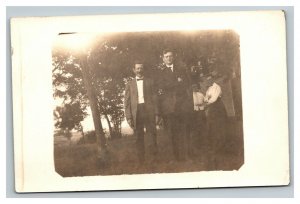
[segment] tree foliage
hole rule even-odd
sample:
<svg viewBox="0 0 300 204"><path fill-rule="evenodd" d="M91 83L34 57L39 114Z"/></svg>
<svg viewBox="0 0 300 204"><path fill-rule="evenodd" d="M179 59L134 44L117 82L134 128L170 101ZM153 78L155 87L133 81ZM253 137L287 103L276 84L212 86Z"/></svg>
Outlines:
<svg viewBox="0 0 300 204"><path fill-rule="evenodd" d="M214 66L222 73L228 74L238 66L233 63L239 61L239 38L237 34L229 30L221 30L217 31L203 31L187 32L179 31L157 32L133 32L96 35L92 44L87 51L82 50L82 55L86 56L89 66L89 70L90 81L95 91L100 117L106 117L112 125L115 132L120 132L121 128L121 123L124 119L123 102L125 85L132 75L133 61L137 59L144 61L145 67L145 74L151 77L155 71L157 66L161 61L161 54L163 49L168 48L173 49L177 60L182 62L189 67L196 64L198 60L201 60L205 66ZM54 97L63 99L64 107L70 106L67 111L70 117L78 117L72 121L84 120L86 108L89 104L85 87L82 77L82 69L79 58L76 54L66 47L54 46L53 51L53 77ZM78 108L77 113L73 108ZM79 117L81 113L83 117Z"/></svg>
<svg viewBox="0 0 300 204"><path fill-rule="evenodd" d="M84 110L81 109L81 104L78 102L75 103L65 104L62 106L60 106L56 107L54 111L55 127L61 129L66 129L71 130L73 129L80 130L81 126L80 122L82 121L87 114Z"/></svg>

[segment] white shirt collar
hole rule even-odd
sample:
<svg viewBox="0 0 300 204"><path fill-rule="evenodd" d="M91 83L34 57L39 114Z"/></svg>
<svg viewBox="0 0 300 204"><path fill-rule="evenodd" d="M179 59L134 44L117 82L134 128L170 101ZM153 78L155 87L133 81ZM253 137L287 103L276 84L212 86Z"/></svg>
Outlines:
<svg viewBox="0 0 300 204"><path fill-rule="evenodd" d="M169 65L165 65L168 66L166 67L173 68L173 64Z"/></svg>
<svg viewBox="0 0 300 204"><path fill-rule="evenodd" d="M137 81L138 80L143 80L144 78L145 77L138 78L140 77L135 77Z"/></svg>

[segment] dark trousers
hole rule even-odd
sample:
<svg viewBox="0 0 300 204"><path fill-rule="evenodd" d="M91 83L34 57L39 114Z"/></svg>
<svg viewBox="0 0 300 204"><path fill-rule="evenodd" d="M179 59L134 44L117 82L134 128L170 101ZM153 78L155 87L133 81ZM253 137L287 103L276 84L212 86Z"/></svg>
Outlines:
<svg viewBox="0 0 300 204"><path fill-rule="evenodd" d="M187 124L187 116L189 115L182 113L178 113L174 112L174 113L167 114L163 116L164 126L166 133L171 141L172 145L173 154L174 154L176 160L181 160L185 158L185 157L186 144L188 144L187 137L189 137L190 136L189 131Z"/></svg>
<svg viewBox="0 0 300 204"><path fill-rule="evenodd" d="M140 162L143 162L145 159L145 143L144 136L145 134L144 129L145 127L147 133L150 137L151 144L150 145L150 150L152 154L156 154L157 152L157 139L155 123L155 118L152 113L148 113L145 108L145 104L138 104L136 122L135 134L137 138L136 145L137 143L138 157Z"/></svg>
<svg viewBox="0 0 300 204"><path fill-rule="evenodd" d="M196 150L191 153L194 154L196 152L202 154L207 151L207 128L205 112L204 110L200 110L198 111L194 111L191 116L190 123L191 139L191 148L193 148Z"/></svg>

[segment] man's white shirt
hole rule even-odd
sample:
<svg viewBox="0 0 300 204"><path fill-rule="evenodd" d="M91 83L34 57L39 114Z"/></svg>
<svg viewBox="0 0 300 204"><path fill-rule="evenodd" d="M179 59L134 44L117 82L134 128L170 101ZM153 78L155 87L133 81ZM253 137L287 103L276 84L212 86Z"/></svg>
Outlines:
<svg viewBox="0 0 300 204"><path fill-rule="evenodd" d="M143 86L143 79L141 80L137 80L140 78L136 77L137 86L138 94L138 104L140 104L144 103L144 99Z"/></svg>

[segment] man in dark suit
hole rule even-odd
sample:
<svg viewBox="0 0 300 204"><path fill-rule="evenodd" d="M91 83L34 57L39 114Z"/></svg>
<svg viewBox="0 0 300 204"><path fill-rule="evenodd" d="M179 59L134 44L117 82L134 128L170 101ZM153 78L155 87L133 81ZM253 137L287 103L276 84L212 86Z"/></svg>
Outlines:
<svg viewBox="0 0 300 204"><path fill-rule="evenodd" d="M133 130L137 139L137 143L138 157L140 162L143 163L145 158L144 130L146 127L146 132L151 138L151 142L150 149L152 154L156 155L157 153L156 121L158 118L159 112L157 102L157 95L153 83L151 79L144 76L144 69L142 61L136 61L134 65L133 71L136 77L129 82L126 86L125 93L125 116L128 123Z"/></svg>
<svg viewBox="0 0 300 204"><path fill-rule="evenodd" d="M163 50L163 63L158 67L157 78L158 95L159 99L159 105L161 112L166 132L172 142L172 146L174 155L177 160L183 160L187 154L190 134L189 129L189 118L192 113L193 109L193 100L192 95L190 90L191 86L190 78L188 74L188 71L183 63L176 63L174 60L174 56L172 50Z"/></svg>

